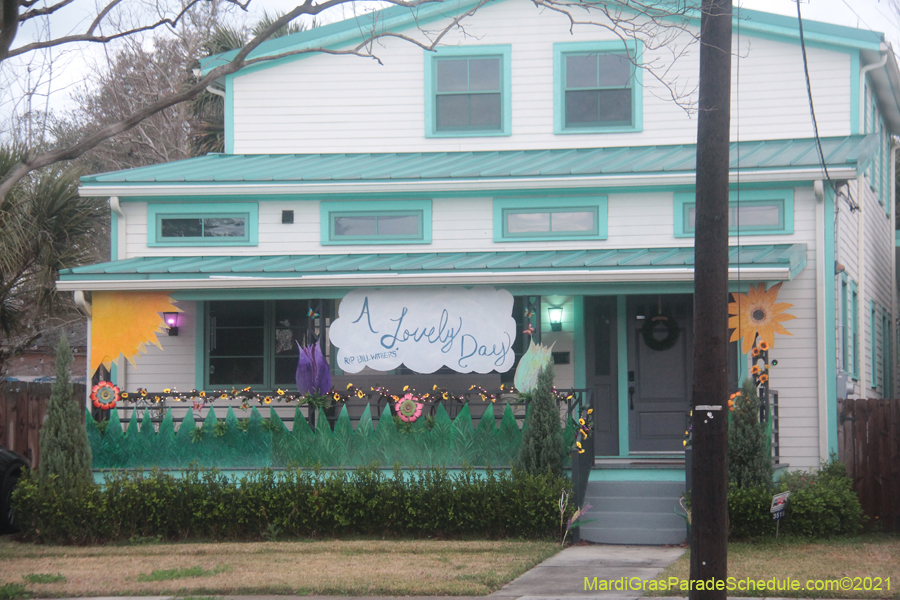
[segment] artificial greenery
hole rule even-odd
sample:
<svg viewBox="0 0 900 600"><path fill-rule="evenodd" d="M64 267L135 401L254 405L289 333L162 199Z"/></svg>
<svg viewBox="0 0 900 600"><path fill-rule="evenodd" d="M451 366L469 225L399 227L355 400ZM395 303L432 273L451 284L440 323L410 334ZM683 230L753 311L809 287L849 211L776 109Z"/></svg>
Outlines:
<svg viewBox="0 0 900 600"><path fill-rule="evenodd" d="M549 472L557 476L561 475L564 454L563 435L559 419L559 409L553 395L553 364L551 362L542 368L538 376L537 385L530 399L527 416L527 426L523 428L521 449L516 462L517 468L533 475Z"/></svg>
<svg viewBox="0 0 900 600"><path fill-rule="evenodd" d="M57 346L56 359L56 378L52 385L47 407L47 416L40 432L40 454L39 475L42 480L55 480L64 486L91 481L92 454L84 426L82 406L73 396L72 385L70 381L69 370L72 360L72 351L64 335Z"/></svg>
<svg viewBox="0 0 900 600"><path fill-rule="evenodd" d="M376 427L367 406L354 429L345 406L332 426L321 410L313 431L302 412L296 411L291 432L273 408L267 420L254 408L247 418L239 420L230 407L222 420L212 408L202 422L195 423L191 412L177 430L170 410L155 429L148 412L132 414L124 432L118 410L111 411L106 432L102 433L93 419L88 418L87 427L96 469L125 468L185 468L191 465L226 468L251 468L297 466L350 467L370 464L414 466L455 466L468 465L502 467L511 466L519 454L523 434L510 406L506 405L498 424L494 404L489 404L480 421L474 423L467 404L452 420L442 405L437 405L435 416L397 425L387 405ZM570 446L575 438L575 424L570 420L565 430L565 438Z"/></svg>
<svg viewBox="0 0 900 600"><path fill-rule="evenodd" d="M354 470L257 470L237 480L214 469L191 469L176 476L158 470L109 472L103 486L92 484L63 488L44 483L32 475L23 476L14 495L23 534L28 541L83 544L151 538L166 540L203 539L217 540L264 539L275 530L283 538L359 535L432 537L453 536L548 538L557 535L559 494L570 482L551 474L530 475L522 472L475 472L471 467L454 474L441 468L383 471L373 466Z"/></svg>
<svg viewBox="0 0 900 600"><path fill-rule="evenodd" d="M770 487L772 483L773 473L771 453L766 430L766 424L759 421L760 403L755 383L750 379L746 379L739 394L733 398L734 404L728 430L728 477L729 483L739 488Z"/></svg>
<svg viewBox="0 0 900 600"><path fill-rule="evenodd" d="M791 492L787 505L786 514L780 525L780 533L812 538L855 534L862 528L865 518L856 494L852 489L852 483L843 466L834 456L818 470L798 471L785 474L776 484L774 490L762 485L740 488L733 484L728 489L730 533L732 538L746 538L775 535L775 522L769 512L773 494L785 491Z"/></svg>

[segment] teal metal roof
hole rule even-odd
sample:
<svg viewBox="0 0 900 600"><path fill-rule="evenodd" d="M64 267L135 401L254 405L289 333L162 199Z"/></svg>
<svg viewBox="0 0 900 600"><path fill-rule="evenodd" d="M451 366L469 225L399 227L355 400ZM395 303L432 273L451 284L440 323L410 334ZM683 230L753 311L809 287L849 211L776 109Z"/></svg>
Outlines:
<svg viewBox="0 0 900 600"><path fill-rule="evenodd" d="M59 273L61 282L124 280L152 280L205 279L227 276L265 278L291 278L320 275L406 274L421 273L443 274L488 272L492 273L597 271L682 269L694 265L694 249L690 247L669 248L505 251L487 252L441 252L382 254L168 257L140 257L63 270ZM807 249L805 243L730 247L730 267L753 268L779 268L791 270L791 278L805 266Z"/></svg>
<svg viewBox="0 0 900 600"><path fill-rule="evenodd" d="M169 163L82 177L82 186L181 184L228 184L243 183L264 184L384 181L483 179L508 179L526 177L564 178L569 177L690 173L695 170L696 144L686 145L507 151L391 153L248 155L215 154ZM820 164L814 139L732 142L730 167L744 172L817 168ZM831 168L847 167L862 169L877 149L878 141L876 135L858 136L825 138L821 140L826 163Z"/></svg>

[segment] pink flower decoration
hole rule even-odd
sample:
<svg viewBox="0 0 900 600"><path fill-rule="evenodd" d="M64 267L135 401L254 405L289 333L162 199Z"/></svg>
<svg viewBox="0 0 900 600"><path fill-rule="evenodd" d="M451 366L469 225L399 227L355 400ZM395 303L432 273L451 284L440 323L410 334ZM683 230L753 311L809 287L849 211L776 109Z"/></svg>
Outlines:
<svg viewBox="0 0 900 600"><path fill-rule="evenodd" d="M405 422L414 422L422 415L423 404L416 401L416 398L411 394L407 394L396 403L395 410L400 419Z"/></svg>

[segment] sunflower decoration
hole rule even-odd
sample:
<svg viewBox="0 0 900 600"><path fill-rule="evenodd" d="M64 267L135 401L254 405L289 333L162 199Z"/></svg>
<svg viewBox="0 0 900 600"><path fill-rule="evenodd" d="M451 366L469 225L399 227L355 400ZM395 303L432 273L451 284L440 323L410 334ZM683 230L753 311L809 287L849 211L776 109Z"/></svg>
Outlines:
<svg viewBox="0 0 900 600"><path fill-rule="evenodd" d="M102 381L93 387L90 396L94 406L102 410L109 410L115 407L120 398L120 388L107 381Z"/></svg>
<svg viewBox="0 0 900 600"><path fill-rule="evenodd" d="M397 399L395 407L396 412L402 421L410 423L415 421L422 415L423 404L419 402L412 394L407 394Z"/></svg>
<svg viewBox="0 0 900 600"><path fill-rule="evenodd" d="M794 305L786 303L776 303L777 297L782 281L766 290L764 282L750 288L748 294L733 293L734 302L729 303L729 327L734 329L730 342L742 339L742 352L746 354L752 350L757 335L761 340L759 349L766 350L774 345L774 334L793 335L782 326L782 322L796 318L796 316L783 312Z"/></svg>

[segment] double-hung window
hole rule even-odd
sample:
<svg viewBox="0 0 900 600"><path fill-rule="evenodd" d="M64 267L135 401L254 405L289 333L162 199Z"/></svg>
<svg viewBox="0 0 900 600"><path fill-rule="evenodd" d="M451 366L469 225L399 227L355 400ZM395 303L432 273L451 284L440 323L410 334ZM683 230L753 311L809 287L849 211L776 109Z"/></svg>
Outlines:
<svg viewBox="0 0 900 600"><path fill-rule="evenodd" d="M152 202L147 204L147 246L201 246L258 245L258 204L254 202L230 202L156 203Z"/></svg>
<svg viewBox="0 0 900 600"><path fill-rule="evenodd" d="M320 203L321 211L321 244L326 245L355 244L419 244L431 242L432 226L431 200L403 200L399 201L377 200L375 201L324 201Z"/></svg>
<svg viewBox="0 0 900 600"><path fill-rule="evenodd" d="M511 53L508 45L472 46L441 48L436 52L426 53L425 60L426 93L425 104L426 121L425 128L426 136L437 137L509 135L511 127L510 74Z"/></svg>
<svg viewBox="0 0 900 600"><path fill-rule="evenodd" d="M607 196L593 196L588 197L518 198L498 198L493 200L494 242L531 241L546 241L576 239L607 239Z"/></svg>
<svg viewBox="0 0 900 600"><path fill-rule="evenodd" d="M640 131L642 127L641 70L635 65L640 64L640 44L615 42L554 43L555 133L584 133L630 131Z"/></svg>
<svg viewBox="0 0 900 600"><path fill-rule="evenodd" d="M793 190L733 190L729 192L729 235L738 235L792 234L794 230ZM674 193L674 237L694 237L696 229L696 193Z"/></svg>

